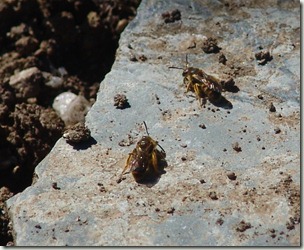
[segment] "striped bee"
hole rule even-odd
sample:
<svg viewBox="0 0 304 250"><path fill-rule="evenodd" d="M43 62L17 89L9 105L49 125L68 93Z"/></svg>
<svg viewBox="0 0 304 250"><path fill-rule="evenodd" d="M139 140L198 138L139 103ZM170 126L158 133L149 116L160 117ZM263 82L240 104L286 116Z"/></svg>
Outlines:
<svg viewBox="0 0 304 250"><path fill-rule="evenodd" d="M186 55L186 66L183 70L182 76L185 77L183 81L186 88L186 93L190 91L194 92L199 102L200 107L205 104L207 99L212 103L219 103L222 98L221 92L222 94L222 87L219 80L213 76L209 75L201 69L190 67L189 66L188 60ZM183 69L178 67L169 67L172 68Z"/></svg>
<svg viewBox="0 0 304 250"><path fill-rule="evenodd" d="M129 155L127 159L126 164L117 182L121 182L123 175L127 173L131 172L136 182L144 182L149 179L155 179L160 176L163 172L162 165L162 161L165 161L166 154L163 148L159 145L157 141L156 141L150 137L147 128L145 121L144 123L146 130L147 136L143 136L137 143L135 148ZM158 147L162 150L158 150L157 148Z"/></svg>

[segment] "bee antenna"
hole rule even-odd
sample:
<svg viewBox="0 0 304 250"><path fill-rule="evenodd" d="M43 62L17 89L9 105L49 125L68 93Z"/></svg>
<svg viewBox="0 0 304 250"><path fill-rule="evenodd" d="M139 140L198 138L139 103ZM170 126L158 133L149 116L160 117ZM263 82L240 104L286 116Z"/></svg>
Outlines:
<svg viewBox="0 0 304 250"><path fill-rule="evenodd" d="M186 67L187 69L189 65L188 60L188 54L186 54Z"/></svg>
<svg viewBox="0 0 304 250"><path fill-rule="evenodd" d="M147 126L144 120L143 123L145 127L147 135L150 136L148 132ZM161 147L161 145L157 143L157 144L161 149L165 154L165 150Z"/></svg>
<svg viewBox="0 0 304 250"><path fill-rule="evenodd" d="M183 68L174 66L170 66L169 68L178 69L182 69L183 71Z"/></svg>
<svg viewBox="0 0 304 250"><path fill-rule="evenodd" d="M147 126L144 120L143 123L144 124L147 135L150 136L148 130Z"/></svg>

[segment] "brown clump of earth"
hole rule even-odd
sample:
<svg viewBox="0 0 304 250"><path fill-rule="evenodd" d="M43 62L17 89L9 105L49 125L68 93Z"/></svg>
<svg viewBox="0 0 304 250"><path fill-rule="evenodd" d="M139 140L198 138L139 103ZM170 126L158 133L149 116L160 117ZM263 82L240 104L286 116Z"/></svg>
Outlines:
<svg viewBox="0 0 304 250"><path fill-rule="evenodd" d="M22 1L12 0L5 0L0 3L0 143L0 188L1 192L0 209L0 245L11 245L12 235L8 228L9 220L5 211L5 201L31 184L35 166L44 158L64 132L65 126L63 122L52 108L52 102L58 94L67 91L82 95L94 103L100 83L113 64L120 34L129 22L135 16L140 0L115 0L111 1L95 0L26 0Z"/></svg>
<svg viewBox="0 0 304 250"><path fill-rule="evenodd" d="M162 18L163 18L165 23L173 23L173 22L181 20L181 12L177 9L174 10L170 12L169 11L162 13Z"/></svg>

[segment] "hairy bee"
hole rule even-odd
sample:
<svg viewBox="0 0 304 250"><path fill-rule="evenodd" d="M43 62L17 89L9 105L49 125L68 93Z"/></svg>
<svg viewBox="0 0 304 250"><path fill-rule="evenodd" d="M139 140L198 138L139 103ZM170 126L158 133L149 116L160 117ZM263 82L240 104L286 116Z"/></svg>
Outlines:
<svg viewBox="0 0 304 250"><path fill-rule="evenodd" d="M142 183L148 181L158 178L163 172L163 164L165 161L166 154L163 148L159 145L157 141L156 141L150 137L147 128L145 121L144 123L146 130L147 136L143 136L137 143L135 148L129 155L124 168L117 182L121 181L124 174L131 172L136 182ZM158 150L157 148L158 147L162 150Z"/></svg>
<svg viewBox="0 0 304 250"><path fill-rule="evenodd" d="M183 81L186 86L186 94L189 90L190 91L194 92L199 102L200 107L204 102L205 104L206 98L211 102L214 103L218 103L222 98L222 87L219 80L216 78L212 76L207 74L206 72L201 69L196 68L192 67L189 67L187 56L186 57L186 66L183 70L182 76L185 77ZM171 67L169 68L175 68L180 69L182 68L175 67ZM203 102L202 104L202 100L203 98Z"/></svg>

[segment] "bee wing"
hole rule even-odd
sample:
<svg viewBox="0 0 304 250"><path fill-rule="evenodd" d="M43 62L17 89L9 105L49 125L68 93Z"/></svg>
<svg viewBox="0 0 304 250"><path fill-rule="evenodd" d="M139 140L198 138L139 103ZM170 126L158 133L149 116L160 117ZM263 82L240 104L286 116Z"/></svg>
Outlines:
<svg viewBox="0 0 304 250"><path fill-rule="evenodd" d="M193 75L193 79L197 80L195 81L202 84L203 84L209 88L210 89L220 93L222 92L222 89L216 78L212 76L208 75L207 74L203 72L202 75L198 75L198 74Z"/></svg>
<svg viewBox="0 0 304 250"><path fill-rule="evenodd" d="M206 80L204 76L205 75L194 74L193 73L192 78L194 81L194 82L205 83L206 81Z"/></svg>
<svg viewBox="0 0 304 250"><path fill-rule="evenodd" d="M220 84L219 85L219 80L216 78L210 75L207 75L206 73L206 77L207 83L209 88L215 90L215 91L220 93L222 92L222 88Z"/></svg>

